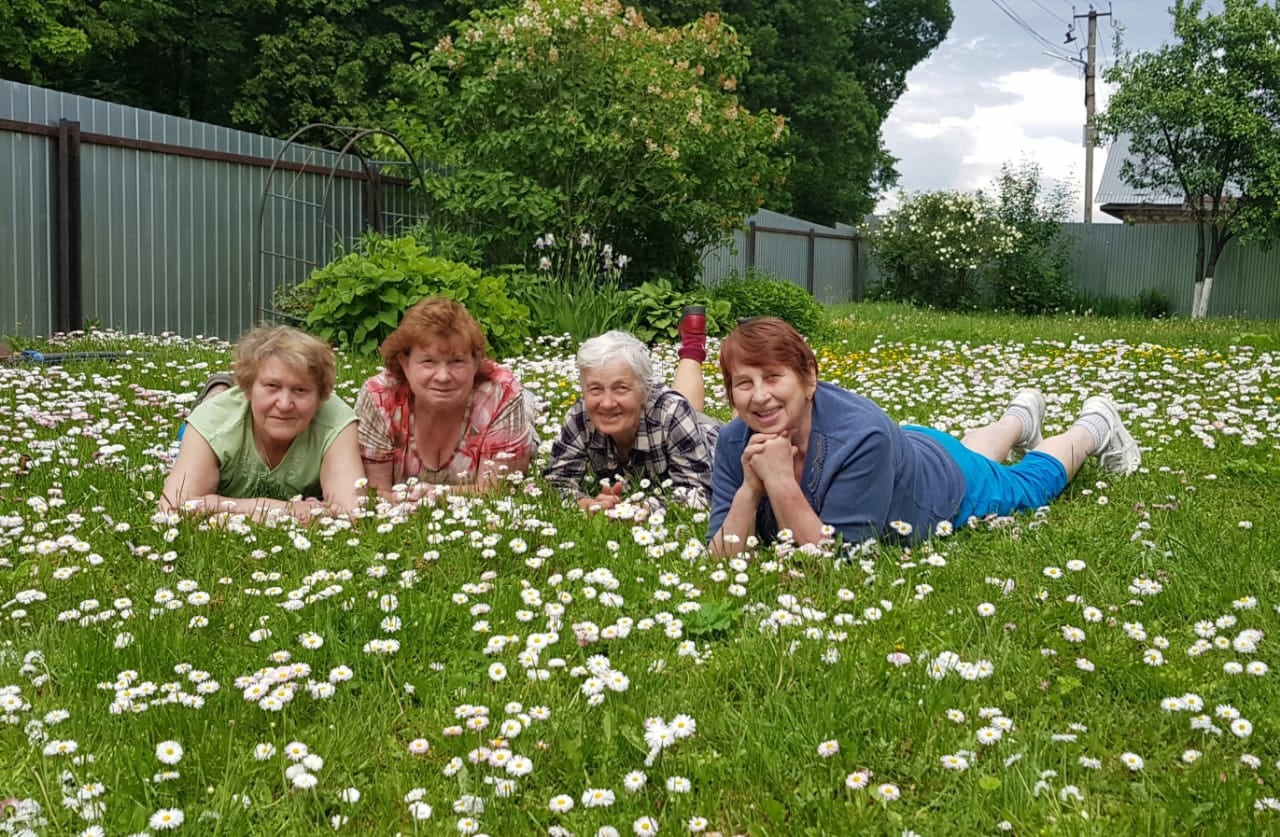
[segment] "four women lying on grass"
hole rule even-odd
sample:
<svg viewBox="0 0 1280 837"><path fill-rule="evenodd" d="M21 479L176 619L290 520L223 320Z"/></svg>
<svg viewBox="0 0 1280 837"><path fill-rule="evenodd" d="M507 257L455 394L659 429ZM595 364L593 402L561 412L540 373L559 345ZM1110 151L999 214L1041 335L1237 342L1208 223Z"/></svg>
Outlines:
<svg viewBox="0 0 1280 837"><path fill-rule="evenodd" d="M1037 508L1058 497L1089 455L1096 456L1102 470L1124 474L1137 470L1141 453L1108 398L1089 397L1070 429L1042 441L1045 400L1036 389L1020 390L998 422L968 432L962 441L932 428L899 425L868 399L819 380L816 358L802 336L783 320L765 317L743 321L721 346L720 366L735 419L724 427L704 414L705 313L695 307L682 317L680 363L671 389L658 382L644 344L625 332L610 332L583 343L577 357L582 397L570 408L544 476L561 493L589 512L617 505L626 478L647 478L696 508L710 505L709 544L715 554L737 554L753 541L768 543L786 529L795 544L815 543L838 536L853 544L887 535L913 541L984 516ZM294 497L319 498L330 512L347 512L359 505L358 479L394 499L428 498L444 489L491 490L506 475L526 471L537 446L531 402L510 371L485 357L485 337L473 317L458 303L435 296L414 306L380 348L385 370L366 381L353 410L331 394L335 375L332 350L292 328L254 329L236 347L235 387L196 406L161 502L161 509L228 510L264 519L277 509L308 520L320 501L288 502ZM1024 453L1017 465L1002 464L1014 449Z"/></svg>

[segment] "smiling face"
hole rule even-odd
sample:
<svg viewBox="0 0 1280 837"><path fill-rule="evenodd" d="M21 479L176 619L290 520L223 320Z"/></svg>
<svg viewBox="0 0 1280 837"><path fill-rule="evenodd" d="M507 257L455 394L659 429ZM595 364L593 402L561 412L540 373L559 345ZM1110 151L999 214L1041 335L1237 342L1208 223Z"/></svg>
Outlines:
<svg viewBox="0 0 1280 837"><path fill-rule="evenodd" d="M255 435L268 447L288 447L297 436L304 431L316 413L321 401L317 384L305 371L297 369L281 358L269 356L262 361L248 393Z"/></svg>
<svg viewBox="0 0 1280 837"><path fill-rule="evenodd" d="M646 398L644 387L630 366L624 360L614 360L598 368L582 370L581 383L585 410L593 425L602 432L610 435L619 446L628 447L634 442L640 420L643 414Z"/></svg>
<svg viewBox="0 0 1280 837"><path fill-rule="evenodd" d="M402 366L405 378L418 405L432 411L447 411L463 409L474 389L479 363L475 356L458 348L437 341L412 347L403 357Z"/></svg>
<svg viewBox="0 0 1280 837"><path fill-rule="evenodd" d="M802 376L790 367L779 364L762 366L739 365L730 373L731 397L735 410L753 431L763 433L788 433L794 440L808 437L812 410L811 400L817 385L815 372Z"/></svg>

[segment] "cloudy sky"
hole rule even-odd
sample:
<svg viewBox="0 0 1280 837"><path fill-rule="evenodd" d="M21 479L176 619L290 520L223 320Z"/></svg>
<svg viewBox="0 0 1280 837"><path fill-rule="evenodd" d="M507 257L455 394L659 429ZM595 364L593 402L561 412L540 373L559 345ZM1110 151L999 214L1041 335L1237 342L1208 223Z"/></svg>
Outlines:
<svg viewBox="0 0 1280 837"><path fill-rule="evenodd" d="M1083 213L1084 150L1081 139L1085 116L1083 71L1079 66L1044 54L1049 49L999 8L1005 6L1060 54L1083 57L1088 21L1075 21L1075 43L1062 45L1073 12L1070 0L951 0L955 19L945 42L908 75L908 90L900 99L882 129L887 148L898 160L899 188L914 192L946 188L970 190L989 185L1003 162L1027 158L1040 164L1046 176L1067 182L1078 195L1077 218ZM1131 52L1151 50L1172 39L1171 0L1111 0L1112 18L1098 18L1098 108L1106 106L1107 93L1100 72L1114 59L1112 20L1123 29L1123 47ZM1094 150L1094 191L1106 161L1106 147ZM1088 0L1076 0L1075 14L1088 14ZM894 195L886 195L878 209L882 211L894 205ZM1105 13L1109 5L1103 0L1094 7ZM1110 220L1098 213L1095 205L1094 220Z"/></svg>

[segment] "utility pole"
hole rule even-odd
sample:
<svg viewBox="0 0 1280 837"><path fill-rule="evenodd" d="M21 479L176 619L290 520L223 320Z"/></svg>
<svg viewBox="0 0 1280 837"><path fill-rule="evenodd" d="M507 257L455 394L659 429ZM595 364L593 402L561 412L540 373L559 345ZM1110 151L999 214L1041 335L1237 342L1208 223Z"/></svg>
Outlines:
<svg viewBox="0 0 1280 837"><path fill-rule="evenodd" d="M1088 36L1085 69L1085 96L1086 118L1083 134L1085 150L1085 172L1084 223L1092 223L1093 190L1093 162L1095 138L1095 129L1094 122L1096 107L1095 87L1097 22L1098 17L1111 17L1111 12L1101 13L1091 8L1087 15L1073 15L1073 19L1088 18ZM1068 44L1073 38L1072 33L1068 31Z"/></svg>

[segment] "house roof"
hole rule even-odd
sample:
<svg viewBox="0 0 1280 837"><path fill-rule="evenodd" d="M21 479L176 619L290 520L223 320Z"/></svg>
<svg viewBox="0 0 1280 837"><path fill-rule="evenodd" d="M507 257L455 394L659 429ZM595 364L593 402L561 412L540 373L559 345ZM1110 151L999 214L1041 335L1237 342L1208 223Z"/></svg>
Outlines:
<svg viewBox="0 0 1280 837"><path fill-rule="evenodd" d="M1101 208L1111 205L1133 206L1144 205L1181 207L1184 203L1182 195L1151 189L1136 189L1125 182L1121 176L1121 166L1130 157L1129 136L1121 134L1110 146L1098 188L1095 194L1095 204Z"/></svg>
<svg viewBox="0 0 1280 837"><path fill-rule="evenodd" d="M1186 202L1182 193L1155 189L1136 189L1125 182L1121 176L1121 168L1130 155L1129 135L1120 134L1110 147L1099 186L1095 194L1095 204L1101 211L1123 220L1129 215L1142 215L1187 214ZM1225 194L1237 197L1242 193L1237 184L1228 182Z"/></svg>

